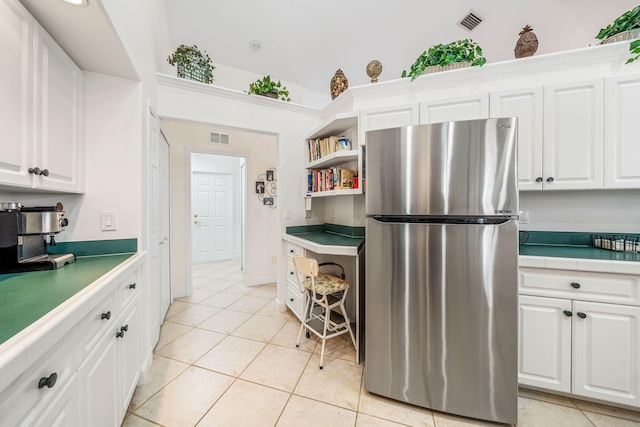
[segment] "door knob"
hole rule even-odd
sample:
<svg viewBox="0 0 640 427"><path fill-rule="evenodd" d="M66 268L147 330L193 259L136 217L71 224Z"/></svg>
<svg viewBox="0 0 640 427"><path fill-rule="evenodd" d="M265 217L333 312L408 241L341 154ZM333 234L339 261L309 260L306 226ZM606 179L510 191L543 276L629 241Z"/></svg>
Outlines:
<svg viewBox="0 0 640 427"><path fill-rule="evenodd" d="M584 319L588 316L585 313L579 312L576 314L582 319Z"/></svg>
<svg viewBox="0 0 640 427"><path fill-rule="evenodd" d="M574 314L570 311L566 310L565 309L563 313L568 317L570 317Z"/></svg>
<svg viewBox="0 0 640 427"><path fill-rule="evenodd" d="M538 182L542 182L543 180L543 178L541 177L537 177L535 181Z"/></svg>
<svg viewBox="0 0 640 427"><path fill-rule="evenodd" d="M552 177L548 177L546 181L549 182L553 182L554 180L554 178Z"/></svg>
<svg viewBox="0 0 640 427"><path fill-rule="evenodd" d="M194 224L198 225L196 224L200 223L198 221L194 221Z"/></svg>
<svg viewBox="0 0 640 427"><path fill-rule="evenodd" d="M51 388L54 386L57 380L57 373L53 372L49 377L43 377L39 380L38 387L39 389L44 387Z"/></svg>
<svg viewBox="0 0 640 427"><path fill-rule="evenodd" d="M570 284L572 285L571 286L575 289L578 289L582 286L579 283L575 282L574 282Z"/></svg>
<svg viewBox="0 0 640 427"><path fill-rule="evenodd" d="M199 216L196 214L194 214L194 218L197 218Z"/></svg>
<svg viewBox="0 0 640 427"><path fill-rule="evenodd" d="M40 175L41 171L39 167L34 167L36 168L29 168L28 171L31 174Z"/></svg>

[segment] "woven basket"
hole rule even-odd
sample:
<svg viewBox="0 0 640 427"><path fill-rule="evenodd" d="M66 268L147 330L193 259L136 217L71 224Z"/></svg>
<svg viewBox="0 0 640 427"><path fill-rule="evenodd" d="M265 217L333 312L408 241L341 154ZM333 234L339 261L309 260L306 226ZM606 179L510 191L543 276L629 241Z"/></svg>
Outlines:
<svg viewBox="0 0 640 427"><path fill-rule="evenodd" d="M278 99L278 94L274 92L267 92L260 95L274 99Z"/></svg>
<svg viewBox="0 0 640 427"><path fill-rule="evenodd" d="M609 37L602 41L601 44L605 44L617 42L622 41L635 39L640 37L640 28L630 30L622 32Z"/></svg>
<svg viewBox="0 0 640 427"><path fill-rule="evenodd" d="M469 67L471 66L471 62L457 62L442 66L438 65L426 67L424 71L420 74L426 74L436 72L449 70Z"/></svg>

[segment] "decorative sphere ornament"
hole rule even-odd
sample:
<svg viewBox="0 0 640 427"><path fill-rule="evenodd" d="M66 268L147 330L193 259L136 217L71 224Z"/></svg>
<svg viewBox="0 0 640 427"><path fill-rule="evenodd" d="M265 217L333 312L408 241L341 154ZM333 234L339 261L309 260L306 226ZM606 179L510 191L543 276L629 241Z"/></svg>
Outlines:
<svg viewBox="0 0 640 427"><path fill-rule="evenodd" d="M381 74L382 70L382 65L380 61L376 60L371 60L368 64L366 68L366 72L367 74L371 79L371 83L376 83L378 80L378 76Z"/></svg>
<svg viewBox="0 0 640 427"><path fill-rule="evenodd" d="M536 35L532 31L533 29L528 25L526 25L519 34L520 36L516 44L514 51L515 57L519 58L531 56L537 51L538 45L538 40Z"/></svg>
<svg viewBox="0 0 640 427"><path fill-rule="evenodd" d="M330 84L330 89L332 100L334 99L348 88L348 80L342 71L342 70L338 69L332 78Z"/></svg>

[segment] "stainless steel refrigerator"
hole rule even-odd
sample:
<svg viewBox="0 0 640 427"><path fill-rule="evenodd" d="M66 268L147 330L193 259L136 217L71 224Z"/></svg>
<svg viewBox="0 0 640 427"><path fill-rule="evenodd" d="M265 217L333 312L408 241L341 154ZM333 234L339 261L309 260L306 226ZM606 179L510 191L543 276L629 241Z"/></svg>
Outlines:
<svg viewBox="0 0 640 427"><path fill-rule="evenodd" d="M517 416L517 356L518 214L516 117L413 126L366 132L366 217L365 368L365 387L369 392L439 411L505 423L515 423Z"/></svg>

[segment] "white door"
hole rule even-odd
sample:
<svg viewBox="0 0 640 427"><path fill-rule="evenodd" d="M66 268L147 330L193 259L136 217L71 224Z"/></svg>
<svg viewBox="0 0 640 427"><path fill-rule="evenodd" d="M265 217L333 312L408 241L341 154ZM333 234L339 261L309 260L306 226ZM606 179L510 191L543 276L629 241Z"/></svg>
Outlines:
<svg viewBox="0 0 640 427"><path fill-rule="evenodd" d="M164 135L160 131L160 139L158 147L159 151L159 167L160 177L159 181L160 185L159 204L159 233L158 237L159 255L160 291L160 320L163 322L172 300L171 288L170 229L170 146Z"/></svg>
<svg viewBox="0 0 640 427"><path fill-rule="evenodd" d="M233 255L233 181L231 173L220 173L194 172L192 184L192 224L193 263L199 263L214 262L232 259Z"/></svg>
<svg viewBox="0 0 640 427"><path fill-rule="evenodd" d="M544 87L544 132L543 163L544 177L543 186L545 190L590 189L598 189L603 188L603 85L602 78L583 82L548 86Z"/></svg>
<svg viewBox="0 0 640 427"><path fill-rule="evenodd" d="M626 405L636 406L640 405L640 348L639 331L640 307L574 301L574 364L573 393Z"/></svg>
<svg viewBox="0 0 640 427"><path fill-rule="evenodd" d="M571 312L571 301L562 299L526 296L519 295L519 348L518 381L520 385L529 385L564 392L571 393L571 317L576 314Z"/></svg>
<svg viewBox="0 0 640 427"><path fill-rule="evenodd" d="M518 120L518 190L543 190L543 172L542 168L543 150L543 92L541 87L531 88L490 93L490 117L495 118L516 116Z"/></svg>

